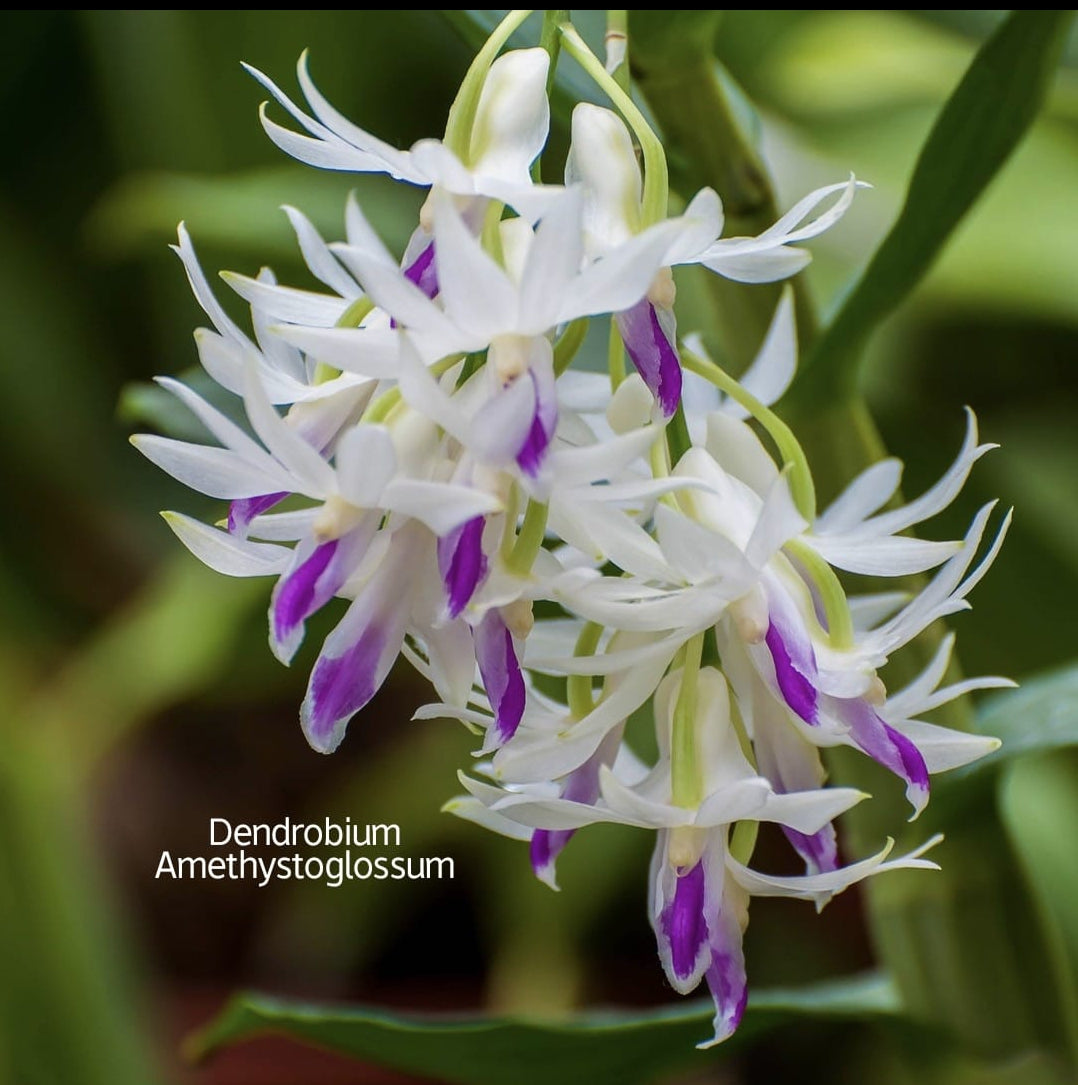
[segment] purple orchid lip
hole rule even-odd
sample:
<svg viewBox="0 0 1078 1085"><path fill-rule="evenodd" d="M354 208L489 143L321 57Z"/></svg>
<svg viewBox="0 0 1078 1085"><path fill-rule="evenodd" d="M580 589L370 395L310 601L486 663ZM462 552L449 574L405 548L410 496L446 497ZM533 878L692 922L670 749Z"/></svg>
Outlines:
<svg viewBox="0 0 1078 1085"><path fill-rule="evenodd" d="M706 973L706 979L716 1006L716 1017L715 1040L720 1041L731 1035L739 1026L747 1004L747 985L743 957L739 946L734 951L713 947L711 964Z"/></svg>
<svg viewBox="0 0 1078 1085"><path fill-rule="evenodd" d="M808 724L815 725L818 719L818 691L806 671L815 672L815 662L809 645L809 658L803 660L801 668L797 664L790 646L791 638L782 630L773 613L766 633L765 642L773 660L777 682L783 698L792 711Z"/></svg>
<svg viewBox="0 0 1078 1085"><path fill-rule="evenodd" d="M664 327L664 321L656 308L647 298L643 298L632 307L615 315L616 323L629 356L638 372L658 402L665 418L671 417L676 411L681 399L682 375L680 359L673 341L675 334L672 312L665 314L665 321L670 327Z"/></svg>
<svg viewBox="0 0 1078 1085"><path fill-rule="evenodd" d="M805 862L810 874L830 872L838 869L838 854L836 837L834 827L830 823L814 834L804 834L787 826L781 826L783 834Z"/></svg>
<svg viewBox="0 0 1078 1085"><path fill-rule="evenodd" d="M245 535L252 520L290 496L290 492L278 492L246 498L235 499L230 504L227 524L229 533L239 535Z"/></svg>
<svg viewBox="0 0 1078 1085"><path fill-rule="evenodd" d="M595 752L581 765L569 774L561 790L561 798L573 802L591 805L595 803L600 793L599 777L601 768L612 763L620 743L623 727L619 727L606 736ZM553 870L556 859L577 830L554 830L536 829L532 835L530 845L530 858L533 870L537 877L554 885Z"/></svg>
<svg viewBox="0 0 1078 1085"><path fill-rule="evenodd" d="M532 834L529 849L530 861L535 875L545 880L549 877L557 857L577 830L550 830L536 829Z"/></svg>
<svg viewBox="0 0 1078 1085"><path fill-rule="evenodd" d="M483 516L477 516L454 529L437 540L437 560L446 592L449 618L457 618L470 601L479 585L488 573L488 563L482 548L482 537L486 521Z"/></svg>
<svg viewBox="0 0 1078 1085"><path fill-rule="evenodd" d="M495 745L500 746L509 740L515 733L523 716L526 700L525 686L511 633L497 609L491 609L473 631L477 664L494 713L493 737Z"/></svg>
<svg viewBox="0 0 1078 1085"><path fill-rule="evenodd" d="M535 409L527 435L522 446L516 456L516 462L525 473L532 477L537 475L544 459L557 427L557 404L554 396L545 392L534 372L529 372L535 391Z"/></svg>
<svg viewBox="0 0 1078 1085"><path fill-rule="evenodd" d="M677 876L673 899L662 912L660 921L663 934L670 948L671 963L674 974L678 979L685 980L692 976L697 966L702 947L708 942L708 925L704 914L705 894L705 881L703 863L699 861L688 872Z"/></svg>
<svg viewBox="0 0 1078 1085"><path fill-rule="evenodd" d="M300 564L282 580L274 596L272 608L273 633L276 641L283 644L300 625L334 595L338 585L321 583L324 575L339 547L339 540L334 539L319 546Z"/></svg>
<svg viewBox="0 0 1078 1085"><path fill-rule="evenodd" d="M318 660L311 675L308 697L308 736L313 746L322 752L331 752L339 742L338 729L343 737L343 728L338 727L341 721L346 721L368 703L379 687L377 669L387 640L386 631L375 622L365 627L356 641L339 657L324 656Z"/></svg>
<svg viewBox="0 0 1078 1085"><path fill-rule="evenodd" d="M433 299L439 292L439 286L435 256L435 244L433 239L420 253L417 257L404 271L404 276L421 290L428 298Z"/></svg>
<svg viewBox="0 0 1078 1085"><path fill-rule="evenodd" d="M887 724L864 698L838 701L839 714L849 727L851 739L867 754L906 782L906 796L917 814L927 804L930 788L929 774L923 755L911 740L896 729Z"/></svg>

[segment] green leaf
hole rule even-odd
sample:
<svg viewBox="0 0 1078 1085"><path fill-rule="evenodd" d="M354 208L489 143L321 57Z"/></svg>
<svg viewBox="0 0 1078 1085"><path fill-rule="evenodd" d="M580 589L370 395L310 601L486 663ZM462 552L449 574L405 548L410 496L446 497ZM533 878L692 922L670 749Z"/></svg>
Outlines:
<svg viewBox="0 0 1078 1085"><path fill-rule="evenodd" d="M862 349L877 325L911 293L931 266L957 226L1019 143L1043 104L1073 16L1073 11L1014 11L977 53L966 74L943 108L918 158L901 214L807 359L793 394L794 407L801 410L854 392Z"/></svg>
<svg viewBox="0 0 1078 1085"><path fill-rule="evenodd" d="M1024 759L1009 768L1000 787L1000 815L1036 905L1041 925L1052 946L1052 970L1072 1065L1078 1065L1078 912L1073 905L1078 895L1078 854L1069 830L1078 822L1078 750L1062 754L1058 751ZM1073 695L1069 706L1072 720L1078 719L1078 700Z"/></svg>
<svg viewBox="0 0 1078 1085"><path fill-rule="evenodd" d="M993 769L1020 756L1078 745L1078 664L1028 681L1021 688L1003 693L986 700L976 716L976 728L979 732L997 737L1003 742L1000 749L968 769L967 773Z"/></svg>
<svg viewBox="0 0 1078 1085"><path fill-rule="evenodd" d="M117 406L118 418L134 428L150 427L162 435L177 439L205 443L214 443L214 438L198 418L174 395L155 383L139 381L129 383L122 388ZM201 368L192 368L177 375L178 379L242 428L250 431L241 400L218 384Z"/></svg>
<svg viewBox="0 0 1078 1085"><path fill-rule="evenodd" d="M507 1018L391 1014L367 1007L336 1008L283 1001L254 993L237 996L212 1023L188 1041L189 1054L200 1059L234 1042L268 1032L283 1033L372 1063L463 1085L549 1085L592 1085L597 1081L615 1081L622 1085L641 1085L669 1067L708 1065L718 1052L696 1053L693 1045L709 1037L713 1010L710 1003L696 1002L645 1012L594 1012L559 1023ZM899 1020L899 1003L889 982L876 974L795 989L757 992L752 998L740 1030L717 1051L734 1051L777 1027L802 1016L834 1020Z"/></svg>
<svg viewBox="0 0 1078 1085"><path fill-rule="evenodd" d="M215 244L252 253L260 259L296 258L295 235L280 208L283 203L297 206L331 239L342 235L346 196L354 189L366 213L390 247L402 249L415 225L424 191L380 176L333 175L289 165L252 170L223 176L159 172L131 173L107 191L90 213L84 227L88 243L95 252L107 258L126 258L175 240L177 223L185 220L197 245Z"/></svg>
<svg viewBox="0 0 1078 1085"><path fill-rule="evenodd" d="M958 824L991 795L1000 771L1023 757L1078 746L1078 664L1030 680L1018 688L986 698L978 708L973 725L977 732L999 738L1002 744L998 750L974 763L942 775L935 784L931 810L933 824L945 829Z"/></svg>

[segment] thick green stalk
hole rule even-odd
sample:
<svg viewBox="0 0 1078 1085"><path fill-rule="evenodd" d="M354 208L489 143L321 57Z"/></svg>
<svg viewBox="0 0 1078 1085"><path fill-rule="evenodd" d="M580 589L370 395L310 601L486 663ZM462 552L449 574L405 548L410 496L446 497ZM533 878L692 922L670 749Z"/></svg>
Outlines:
<svg viewBox="0 0 1078 1085"><path fill-rule="evenodd" d="M671 768L673 801L675 805L691 809L697 807L703 798L703 779L697 755L696 737L698 696L698 680L704 637L701 632L685 644L680 688L674 711L671 744Z"/></svg>
<svg viewBox="0 0 1078 1085"><path fill-rule="evenodd" d="M754 235L779 218L774 193L765 167L748 134L742 130L728 101L711 47L721 18L721 11L681 11L633 10L630 19L633 75L661 129L675 188L687 199L704 185L714 188L722 199L725 215L724 236ZM718 313L726 359L733 371L740 374L753 358L765 336L782 290L778 285L744 285L708 273L706 286ZM816 315L803 277L794 282L799 339L804 349L811 342L816 330Z"/></svg>

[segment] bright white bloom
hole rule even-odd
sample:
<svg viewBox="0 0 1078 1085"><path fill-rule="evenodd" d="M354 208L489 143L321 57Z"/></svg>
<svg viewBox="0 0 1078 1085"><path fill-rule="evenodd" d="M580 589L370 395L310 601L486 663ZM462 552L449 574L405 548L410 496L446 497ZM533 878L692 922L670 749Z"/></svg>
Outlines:
<svg viewBox="0 0 1078 1085"><path fill-rule="evenodd" d="M417 716L454 718L480 734L481 780L462 775L468 794L450 805L460 816L529 842L534 873L555 888L555 860L577 830L610 821L656 832L648 906L664 971L680 993L707 981L716 1005L713 1044L734 1031L746 1002L741 940L752 894L802 897L821 904L861 878L897 867L930 867L920 853L843 865L832 820L867 796L826 782L820 749L847 744L883 764L904 782L915 816L928 800L929 776L983 756L995 743L924 722L923 715L965 691L1008 683L987 677L942 686L953 637L909 686L889 693L876 672L937 619L959 610L996 555L1004 530L979 558L993 506L982 507L962 540L922 541L905 533L952 502L982 453L973 416L955 464L921 497L890 509L902 468L892 459L873 465L819 516L805 452L771 409L797 370L793 294L786 289L759 354L738 383L709 361L698 339L678 340L672 267L693 262L743 284L788 278L810 259L799 245L835 223L851 204L857 181L816 190L756 238L722 238L723 210L716 193L704 188L679 216L668 216L668 169L648 124L571 28L559 28L566 48L632 123L589 103L574 109L565 187L534 184L549 125L547 50L497 52L529 12L513 10L474 61L451 112L445 135L399 151L347 121L316 90L302 57L298 70L307 110L251 69L303 131L261 117L268 135L293 157L322 168L381 173L431 190L404 254L390 253L353 197L345 208L343 241L327 240L298 209L285 208L307 267L324 291L280 285L271 271L223 277L250 308L249 332L219 305L181 225L177 251L212 328L195 334L203 369L244 408L236 422L179 382L161 379L209 431L212 445L147 434L133 440L150 460L197 491L229 503L217 527L167 512L168 524L198 558L226 575L275 577L268 608L271 651L287 665L301 648L308 620L328 605L342 610L314 660L299 718L310 746L331 753L402 654L435 690ZM777 824L807 870L799 878L764 875L750 866L758 823ZM920 590L848 598L839 576L846 573L885 576L932 573ZM651 706L660 756L644 766L625 742L629 716ZM609 339L609 374L579 372L592 320ZM565 698L553 698L539 675L565 678ZM637 370L626 378L622 346Z"/></svg>
<svg viewBox="0 0 1078 1085"><path fill-rule="evenodd" d="M546 143L550 112L545 90L550 57L543 49L527 49L508 52L493 63L483 84L465 162L441 140L423 139L406 151L398 150L352 123L331 105L314 85L307 69L307 53L300 55L296 75L313 115L305 113L272 80L251 65L244 66L309 134L303 135L273 122L264 104L260 113L264 129L275 144L294 158L320 168L343 171L385 173L397 180L424 187L434 186L460 197L494 198L533 218L542 214L552 190L533 184L528 171Z"/></svg>
<svg viewBox="0 0 1078 1085"><path fill-rule="evenodd" d="M628 355L666 417L673 415L681 399L682 378L674 310L676 291L670 269L672 265L698 263L723 276L743 282L768 282L786 278L802 269L811 260L808 251L788 246L817 236L839 220L851 204L857 184L852 177L848 183L828 186L812 193L757 238L721 238L724 220L721 202L712 189L702 189L689 204L685 217L696 225L678 236L668 249L647 294L614 316ZM583 102L573 110L572 143L566 167L566 182L582 184L585 194L584 238L589 259L600 259L643 229L643 187L640 169L628 127L614 112ZM801 224L823 201L839 191L841 195L834 205L807 225Z"/></svg>
<svg viewBox="0 0 1078 1085"><path fill-rule="evenodd" d="M449 810L511 836L521 836L518 827L531 827L531 858L537 874L553 886L553 861L574 832L591 823L615 822L657 831L649 888L649 912L661 962L671 985L681 994L689 993L705 978L716 1006L713 1037L699 1046L706 1047L722 1041L736 1029L746 1004L747 987L741 943L751 894L788 896L814 900L819 906L855 882L890 869L936 866L920 857L925 848L887 862L890 845L868 860L821 874L779 878L754 871L736 858L730 840L731 826L769 821L808 838L866 796L854 789L816 788L782 794L754 770L744 755L730 712L730 699L725 680L717 670L705 667L695 675L696 712L689 721L698 799L690 803L677 794L675 759L686 749L676 716L683 678L681 670L667 675L654 694L660 757L649 771L622 747L611 769L619 734L612 733L593 757L555 789L541 784L505 790L462 776L471 797L452 801Z"/></svg>

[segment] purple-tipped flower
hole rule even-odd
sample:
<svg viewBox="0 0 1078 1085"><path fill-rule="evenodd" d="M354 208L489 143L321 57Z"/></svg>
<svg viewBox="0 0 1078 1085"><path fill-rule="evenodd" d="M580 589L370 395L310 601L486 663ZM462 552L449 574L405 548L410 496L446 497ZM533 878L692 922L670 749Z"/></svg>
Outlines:
<svg viewBox="0 0 1078 1085"><path fill-rule="evenodd" d="M617 327L631 361L658 403L664 417L669 418L674 414L681 400L682 380L681 362L676 347L676 323L673 310L656 304L645 297L629 309L616 315Z"/></svg>
<svg viewBox="0 0 1078 1085"><path fill-rule="evenodd" d="M526 689L512 633L499 609L495 608L488 611L473 630L476 660L495 718L485 744L490 748L501 746L515 734L523 716L526 700Z"/></svg>
<svg viewBox="0 0 1078 1085"><path fill-rule="evenodd" d="M487 574L488 563L482 547L482 538L486 521L484 517L474 517L440 538L437 545L438 564L446 594L448 616L453 619L459 616L471 600L476 590Z"/></svg>

